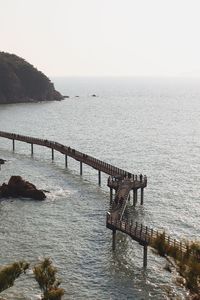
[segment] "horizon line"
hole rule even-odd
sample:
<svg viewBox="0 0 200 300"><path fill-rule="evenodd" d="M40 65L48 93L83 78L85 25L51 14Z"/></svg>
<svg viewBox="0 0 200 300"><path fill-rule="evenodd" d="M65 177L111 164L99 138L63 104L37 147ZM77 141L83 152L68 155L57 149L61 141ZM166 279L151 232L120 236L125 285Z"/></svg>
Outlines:
<svg viewBox="0 0 200 300"><path fill-rule="evenodd" d="M200 74L198 75L183 75L179 74L181 75L48 75L48 77L53 78L67 78L65 77L72 78L146 78L151 79L149 78L156 79L174 79L178 78L187 79L200 79Z"/></svg>

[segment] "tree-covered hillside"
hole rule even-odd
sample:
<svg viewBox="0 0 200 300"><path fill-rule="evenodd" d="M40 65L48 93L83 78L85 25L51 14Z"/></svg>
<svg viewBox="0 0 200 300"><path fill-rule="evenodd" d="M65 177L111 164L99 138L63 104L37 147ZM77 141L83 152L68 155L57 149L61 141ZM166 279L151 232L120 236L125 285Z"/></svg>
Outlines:
<svg viewBox="0 0 200 300"><path fill-rule="evenodd" d="M29 102L34 101L42 101L59 100L63 99L62 95L56 91L52 82L43 73L39 71L33 66L27 62L22 58L15 55L3 52L0 52L0 104L3 103Z"/></svg>

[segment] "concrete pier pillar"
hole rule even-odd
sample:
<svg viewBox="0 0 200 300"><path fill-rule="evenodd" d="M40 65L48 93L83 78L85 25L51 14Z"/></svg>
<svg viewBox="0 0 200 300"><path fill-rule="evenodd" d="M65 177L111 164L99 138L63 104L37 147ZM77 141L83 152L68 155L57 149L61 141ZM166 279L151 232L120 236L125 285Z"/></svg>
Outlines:
<svg viewBox="0 0 200 300"><path fill-rule="evenodd" d="M143 267L146 268L147 266L147 247L148 249L147 245L144 245L143 259Z"/></svg>
<svg viewBox="0 0 200 300"><path fill-rule="evenodd" d="M65 153L65 166L67 169L68 165L68 157Z"/></svg>
<svg viewBox="0 0 200 300"><path fill-rule="evenodd" d="M13 138L12 142L13 146L13 151L15 151L15 140Z"/></svg>
<svg viewBox="0 0 200 300"><path fill-rule="evenodd" d="M112 204L113 196L113 190L114 189L110 188L110 204Z"/></svg>
<svg viewBox="0 0 200 300"><path fill-rule="evenodd" d="M31 156L33 156L33 144L31 142Z"/></svg>
<svg viewBox="0 0 200 300"><path fill-rule="evenodd" d="M112 250L114 251L116 248L116 229L113 229L112 232Z"/></svg>
<svg viewBox="0 0 200 300"><path fill-rule="evenodd" d="M101 171L98 171L98 183L100 187L101 185Z"/></svg>
<svg viewBox="0 0 200 300"><path fill-rule="evenodd" d="M141 188L141 205L143 205L144 199L144 188Z"/></svg>
<svg viewBox="0 0 200 300"><path fill-rule="evenodd" d="M54 149L52 147L52 162L54 159Z"/></svg>
<svg viewBox="0 0 200 300"><path fill-rule="evenodd" d="M80 162L80 175L82 176L83 171L82 162Z"/></svg>
<svg viewBox="0 0 200 300"><path fill-rule="evenodd" d="M137 189L134 189L133 192L133 205L136 206L137 200Z"/></svg>

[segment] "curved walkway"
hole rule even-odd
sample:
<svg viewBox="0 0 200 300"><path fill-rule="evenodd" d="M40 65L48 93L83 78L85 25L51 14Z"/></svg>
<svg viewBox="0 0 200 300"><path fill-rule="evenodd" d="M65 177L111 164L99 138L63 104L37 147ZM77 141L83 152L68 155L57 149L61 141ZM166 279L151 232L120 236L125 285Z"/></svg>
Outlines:
<svg viewBox="0 0 200 300"><path fill-rule="evenodd" d="M82 163L86 164L99 171L99 185L100 183L100 173L103 172L109 175L108 184L111 192L114 188L116 194L113 202L111 196L111 204L109 212L107 212L106 227L113 230L113 248L115 248L115 236L116 230L122 231L130 236L134 240L144 246L144 267L147 263L147 245L153 246L153 243L158 237L164 234L137 223L134 224L127 221L122 221L123 215L126 208L130 192L132 189L134 193L134 202L137 201L137 190L141 188L141 204L143 204L143 190L147 185L147 178L141 174L138 176L93 157L70 147L51 140L35 138L33 137L0 131L0 137L12 140L13 146L13 150L15 150L15 140L31 144L31 154L33 154L33 145L38 145L50 148L52 151L52 159L54 159L54 150L64 154L66 159L66 168L67 166L67 158L68 156L80 162L80 172L82 176ZM180 242L172 239L168 236L164 236L165 242L172 247L178 248L181 253L187 253L187 247ZM197 255L196 253L192 253L192 255Z"/></svg>

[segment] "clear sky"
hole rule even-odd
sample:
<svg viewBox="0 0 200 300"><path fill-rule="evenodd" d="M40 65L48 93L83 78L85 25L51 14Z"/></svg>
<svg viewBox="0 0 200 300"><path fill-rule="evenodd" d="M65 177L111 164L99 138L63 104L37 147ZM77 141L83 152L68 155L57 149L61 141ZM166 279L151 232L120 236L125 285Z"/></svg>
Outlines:
<svg viewBox="0 0 200 300"><path fill-rule="evenodd" d="M76 75L81 76L175 76L179 75L200 76L200 0L0 0L0 37L1 51L11 52L23 57L47 75L52 76Z"/></svg>

